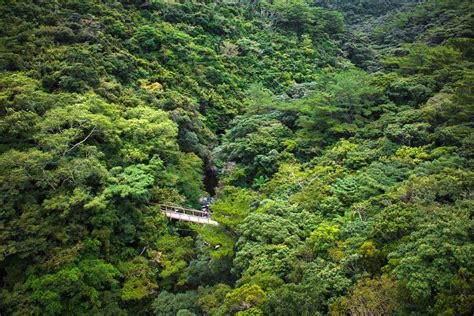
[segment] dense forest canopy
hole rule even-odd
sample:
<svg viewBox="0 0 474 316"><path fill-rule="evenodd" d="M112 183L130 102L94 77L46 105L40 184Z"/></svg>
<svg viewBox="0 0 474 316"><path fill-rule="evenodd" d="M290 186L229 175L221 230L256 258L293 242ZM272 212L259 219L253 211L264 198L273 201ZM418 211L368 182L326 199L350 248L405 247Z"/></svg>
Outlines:
<svg viewBox="0 0 474 316"><path fill-rule="evenodd" d="M470 315L474 314L473 171L474 145L474 6L471 0L275 0L271 1L111 0L5 0L0 5L0 315L324 315ZM201 225L167 219L158 205L167 204L198 208L198 199L216 193L211 215L219 226ZM217 176L219 183L215 193L209 178Z"/></svg>

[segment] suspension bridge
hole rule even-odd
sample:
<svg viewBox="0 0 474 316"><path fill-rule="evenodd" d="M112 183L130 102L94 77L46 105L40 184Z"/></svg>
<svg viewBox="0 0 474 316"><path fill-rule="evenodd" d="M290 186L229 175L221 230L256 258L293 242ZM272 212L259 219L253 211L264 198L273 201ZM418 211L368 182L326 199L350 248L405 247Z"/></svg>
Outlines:
<svg viewBox="0 0 474 316"><path fill-rule="evenodd" d="M165 216L169 218L178 220L191 222L195 223L213 225L218 225L218 222L211 219L209 212L202 211L186 208L175 206L159 204L160 207Z"/></svg>

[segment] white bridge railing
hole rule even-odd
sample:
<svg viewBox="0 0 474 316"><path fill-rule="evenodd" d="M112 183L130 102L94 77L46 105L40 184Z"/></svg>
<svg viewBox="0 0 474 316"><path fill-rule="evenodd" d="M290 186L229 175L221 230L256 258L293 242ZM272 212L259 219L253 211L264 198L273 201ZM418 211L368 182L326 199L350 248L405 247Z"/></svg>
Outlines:
<svg viewBox="0 0 474 316"><path fill-rule="evenodd" d="M207 212L186 208L176 206L166 205L161 204L159 205L165 216L173 219L192 222L196 223L214 225L218 225L218 222L211 219L209 213Z"/></svg>

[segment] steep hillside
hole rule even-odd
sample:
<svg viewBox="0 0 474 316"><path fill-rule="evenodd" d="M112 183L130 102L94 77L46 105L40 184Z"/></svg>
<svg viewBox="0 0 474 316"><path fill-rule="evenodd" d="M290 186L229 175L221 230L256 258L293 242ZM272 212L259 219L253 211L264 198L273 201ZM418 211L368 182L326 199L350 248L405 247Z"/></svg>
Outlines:
<svg viewBox="0 0 474 316"><path fill-rule="evenodd" d="M1 315L131 315L426 315L472 315L474 308L473 180L474 134L473 4L469 0L445 1L311 1L295 0L255 1L5 1L0 4L0 308ZM199 208L198 199L216 191L211 216L219 226L199 225L166 219L160 208L160 203Z"/></svg>

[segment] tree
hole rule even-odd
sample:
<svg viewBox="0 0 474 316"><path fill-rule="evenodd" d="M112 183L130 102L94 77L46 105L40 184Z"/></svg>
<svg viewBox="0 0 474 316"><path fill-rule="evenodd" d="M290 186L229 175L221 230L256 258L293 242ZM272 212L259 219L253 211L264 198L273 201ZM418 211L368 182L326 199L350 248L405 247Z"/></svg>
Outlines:
<svg viewBox="0 0 474 316"><path fill-rule="evenodd" d="M218 159L229 161L234 161L242 165L242 177L237 173L232 174L238 178L233 181L241 184L248 183L250 178L260 175L271 174L276 171L279 161L286 157L285 151L285 141L291 137L292 131L275 118L275 114L266 114L240 117L235 119L233 123L233 127L228 130L224 137L222 145L215 150L214 156Z"/></svg>
<svg viewBox="0 0 474 316"><path fill-rule="evenodd" d="M283 0L277 0L272 4L271 9L273 11L278 15L278 23L291 28L299 35L303 33L312 21L312 8L303 0L293 0L289 1Z"/></svg>
<svg viewBox="0 0 474 316"><path fill-rule="evenodd" d="M137 257L130 261L122 264L121 263L120 269L124 275L125 279L121 293L121 297L124 301L139 300L150 297L158 288L158 284L155 283L154 278L154 267L150 266L146 259L143 257Z"/></svg>
<svg viewBox="0 0 474 316"><path fill-rule="evenodd" d="M406 288L411 298L416 301L419 309L426 309L433 306L433 298L439 293L445 293L449 288L451 282L456 276L459 269L472 269L471 265L470 244L465 242L469 239L468 234L472 221L467 219L468 215L466 209L460 208L454 211L449 207L436 209L420 227L410 235L409 241L399 246L389 257L394 268L392 273Z"/></svg>
<svg viewBox="0 0 474 316"><path fill-rule="evenodd" d="M182 315L194 315L199 312L199 308L196 303L197 293L190 291L182 293L173 294L166 291L162 291L154 301L152 305L153 305L154 314L157 315L169 316Z"/></svg>
<svg viewBox="0 0 474 316"><path fill-rule="evenodd" d="M372 314L395 315L404 304L400 288L395 282L385 275L382 275L381 277L373 279L367 279L360 281L350 290L348 295L340 298L331 307L331 312L334 314L340 313L363 314Z"/></svg>
<svg viewBox="0 0 474 316"><path fill-rule="evenodd" d="M224 305L229 312L233 312L244 311L263 303L266 299L266 295L264 291L257 285L246 284L230 292L225 296ZM258 310L254 310L254 313L257 313Z"/></svg>
<svg viewBox="0 0 474 316"><path fill-rule="evenodd" d="M77 265L70 265L61 269L54 273L44 275L37 278L31 276L26 285L28 290L31 291L28 296L32 303L32 308L38 312L42 310L50 314L71 313L85 313L88 311L124 314L124 312L118 305L112 304L107 300L117 294L118 286L118 278L120 274L117 269L110 264L98 259L81 260Z"/></svg>

